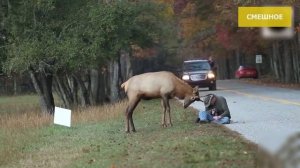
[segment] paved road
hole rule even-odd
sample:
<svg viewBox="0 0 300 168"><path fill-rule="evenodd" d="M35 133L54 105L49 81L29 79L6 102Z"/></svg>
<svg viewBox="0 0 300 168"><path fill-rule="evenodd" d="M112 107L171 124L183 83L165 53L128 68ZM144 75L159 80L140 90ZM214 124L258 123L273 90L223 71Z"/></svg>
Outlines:
<svg viewBox="0 0 300 168"><path fill-rule="evenodd" d="M209 93L213 93L224 96L227 100L232 117L233 123L225 126L240 133L247 139L256 143L270 152L273 153L277 152L290 136L300 132L300 90L287 89L254 85L244 83L237 80L220 80L217 85L219 90L215 91L205 91L208 89L201 89L200 94L204 95ZM202 102L196 102L190 105L197 109L205 110Z"/></svg>

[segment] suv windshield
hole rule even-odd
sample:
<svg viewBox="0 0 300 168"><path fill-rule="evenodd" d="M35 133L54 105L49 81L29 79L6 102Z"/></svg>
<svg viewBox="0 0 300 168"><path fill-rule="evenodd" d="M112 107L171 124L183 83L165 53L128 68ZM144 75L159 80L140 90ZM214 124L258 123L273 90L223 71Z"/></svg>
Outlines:
<svg viewBox="0 0 300 168"><path fill-rule="evenodd" d="M204 62L200 61L202 62L198 61L200 62L184 62L183 69L185 71L197 71L206 70L210 70L211 68L208 62Z"/></svg>

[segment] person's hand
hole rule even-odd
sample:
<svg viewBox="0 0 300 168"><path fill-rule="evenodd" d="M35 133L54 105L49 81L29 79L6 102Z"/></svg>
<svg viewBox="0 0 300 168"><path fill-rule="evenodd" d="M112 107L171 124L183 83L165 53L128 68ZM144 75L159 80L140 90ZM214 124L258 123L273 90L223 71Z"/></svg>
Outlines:
<svg viewBox="0 0 300 168"><path fill-rule="evenodd" d="M211 114L214 115L215 115L216 111L216 109L214 107L211 111Z"/></svg>
<svg viewBox="0 0 300 168"><path fill-rule="evenodd" d="M220 116L214 116L213 118L214 120L218 120L222 117Z"/></svg>

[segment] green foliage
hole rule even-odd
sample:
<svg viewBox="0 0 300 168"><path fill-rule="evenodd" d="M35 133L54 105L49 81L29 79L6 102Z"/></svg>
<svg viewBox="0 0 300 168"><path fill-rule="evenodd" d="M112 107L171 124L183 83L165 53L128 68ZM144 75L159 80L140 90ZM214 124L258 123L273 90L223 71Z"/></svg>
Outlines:
<svg viewBox="0 0 300 168"><path fill-rule="evenodd" d="M6 28L9 32L9 41L10 45L8 47L8 59L5 67L7 72L13 71L17 71L21 72L26 70L30 67L37 69L38 65L42 62L46 63L50 60L54 60L56 52L55 47L53 47L56 43L55 25L51 23L55 18L55 14L54 1L37 0L39 1L22 1L18 3L13 3L6 22Z"/></svg>
<svg viewBox="0 0 300 168"><path fill-rule="evenodd" d="M88 68L102 64L107 60L112 59L118 55L121 50L129 50L133 44L143 47L150 46L159 39L161 33L160 22L160 13L161 7L156 4L148 2L134 3L123 1L117 1L110 3L102 3L93 1L67 0L36 0L34 1L12 1L12 6L6 22L6 29L10 32L9 41L10 45L9 49L8 58L5 69L8 71L26 71L30 67L36 69L41 62L47 63L50 61L55 61L54 70L79 70Z"/></svg>
<svg viewBox="0 0 300 168"><path fill-rule="evenodd" d="M130 3L123 1L118 1L113 4L100 4L96 6L92 6L89 15L89 32L87 32L92 41L91 48L99 48L102 57L113 57L117 55L121 49L129 49L132 44L138 45L142 47L147 47L152 45L159 36L160 30L158 23L159 21L159 15L160 7L152 3ZM93 51L98 51L94 49Z"/></svg>

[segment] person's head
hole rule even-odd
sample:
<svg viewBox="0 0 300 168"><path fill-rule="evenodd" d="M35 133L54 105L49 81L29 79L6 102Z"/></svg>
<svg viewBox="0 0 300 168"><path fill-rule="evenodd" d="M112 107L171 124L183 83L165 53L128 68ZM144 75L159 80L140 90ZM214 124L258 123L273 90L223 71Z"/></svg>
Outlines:
<svg viewBox="0 0 300 168"><path fill-rule="evenodd" d="M214 94L210 94L206 96L203 102L204 102L205 107L209 107L210 106L215 105L216 101L216 96Z"/></svg>

